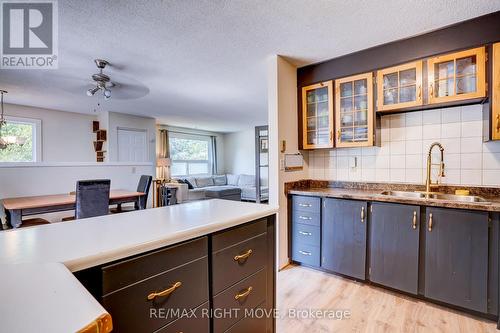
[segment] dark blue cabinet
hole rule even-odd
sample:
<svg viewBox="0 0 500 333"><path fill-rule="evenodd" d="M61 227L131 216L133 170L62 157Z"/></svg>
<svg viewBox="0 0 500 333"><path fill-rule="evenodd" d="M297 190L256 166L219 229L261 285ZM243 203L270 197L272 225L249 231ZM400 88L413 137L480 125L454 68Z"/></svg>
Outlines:
<svg viewBox="0 0 500 333"><path fill-rule="evenodd" d="M373 203L371 208L370 231L370 262L369 279L373 282L417 295L418 291L419 240L420 220L420 207L416 206L387 203Z"/></svg>
<svg viewBox="0 0 500 333"><path fill-rule="evenodd" d="M425 282L424 293L426 297L465 308L485 313L487 312L488 292L488 238L489 218L487 212L473 211L428 207L426 211L425 238Z"/></svg>
<svg viewBox="0 0 500 333"><path fill-rule="evenodd" d="M368 214L367 207L367 203L363 201L348 200L327 198L323 199L322 222L321 253L321 268L360 279L365 279L366 252L366 241L367 219Z"/></svg>
<svg viewBox="0 0 500 333"><path fill-rule="evenodd" d="M321 199L317 197L299 196L292 196L292 228L291 232L292 244L292 260L311 266L320 267L320 246L321 220L320 216L321 206Z"/></svg>

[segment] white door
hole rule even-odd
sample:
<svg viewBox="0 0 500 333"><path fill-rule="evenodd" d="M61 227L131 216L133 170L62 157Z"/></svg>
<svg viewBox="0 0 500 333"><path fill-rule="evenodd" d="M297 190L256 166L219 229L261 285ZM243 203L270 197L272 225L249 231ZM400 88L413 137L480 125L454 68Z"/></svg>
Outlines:
<svg viewBox="0 0 500 333"><path fill-rule="evenodd" d="M123 162L147 162L148 160L147 132L145 130L125 129L118 128L118 161Z"/></svg>

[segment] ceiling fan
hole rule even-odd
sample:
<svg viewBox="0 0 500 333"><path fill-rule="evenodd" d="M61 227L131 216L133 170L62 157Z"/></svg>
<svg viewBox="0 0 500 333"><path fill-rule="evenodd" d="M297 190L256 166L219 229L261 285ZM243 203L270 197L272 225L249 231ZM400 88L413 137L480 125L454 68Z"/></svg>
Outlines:
<svg viewBox="0 0 500 333"><path fill-rule="evenodd" d="M96 65L100 72L92 75L92 80L95 82L96 86L87 90L87 96L94 96L98 91L102 91L104 98L107 99L111 98L111 92L110 88L116 87L116 84L112 82L109 76L103 73L104 68L109 64L108 61L101 59L95 59L94 61Z"/></svg>

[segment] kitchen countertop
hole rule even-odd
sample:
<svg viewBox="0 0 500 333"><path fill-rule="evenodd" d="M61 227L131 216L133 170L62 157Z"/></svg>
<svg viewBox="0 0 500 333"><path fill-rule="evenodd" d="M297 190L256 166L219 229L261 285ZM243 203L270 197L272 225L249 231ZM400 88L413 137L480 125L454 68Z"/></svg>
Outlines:
<svg viewBox="0 0 500 333"><path fill-rule="evenodd" d="M1 276L4 280L0 285L0 320L2 331L17 332L32 332L35 326L39 332L75 332L108 314L105 310L86 290L71 273L77 271L209 234L276 213L278 208L267 205L216 199L171 206L33 227L0 232L0 266Z"/></svg>
<svg viewBox="0 0 500 333"><path fill-rule="evenodd" d="M463 209L476 210L496 212L500 212L500 197L484 197L491 203L475 203L451 201L439 199L411 198L405 197L399 197L387 195L382 195L383 190L367 189L337 188L326 187L318 188L311 187L311 188L290 189L288 192L290 194L325 197L350 199L370 201L387 202L418 205L438 207L454 208Z"/></svg>

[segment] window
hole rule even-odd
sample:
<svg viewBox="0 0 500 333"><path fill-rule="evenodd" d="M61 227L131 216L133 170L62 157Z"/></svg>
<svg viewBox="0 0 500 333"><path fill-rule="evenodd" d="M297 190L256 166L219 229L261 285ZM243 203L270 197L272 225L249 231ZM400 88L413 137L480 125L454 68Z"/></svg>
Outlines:
<svg viewBox="0 0 500 333"><path fill-rule="evenodd" d="M6 117L7 123L0 129L0 163L17 162L36 162L40 160L41 154L40 144L41 130L41 122L40 120L11 117Z"/></svg>
<svg viewBox="0 0 500 333"><path fill-rule="evenodd" d="M170 171L172 176L206 175L210 175L212 172L212 155L212 145L211 137L202 135L196 135L172 132L169 132L169 147L171 163Z"/></svg>

